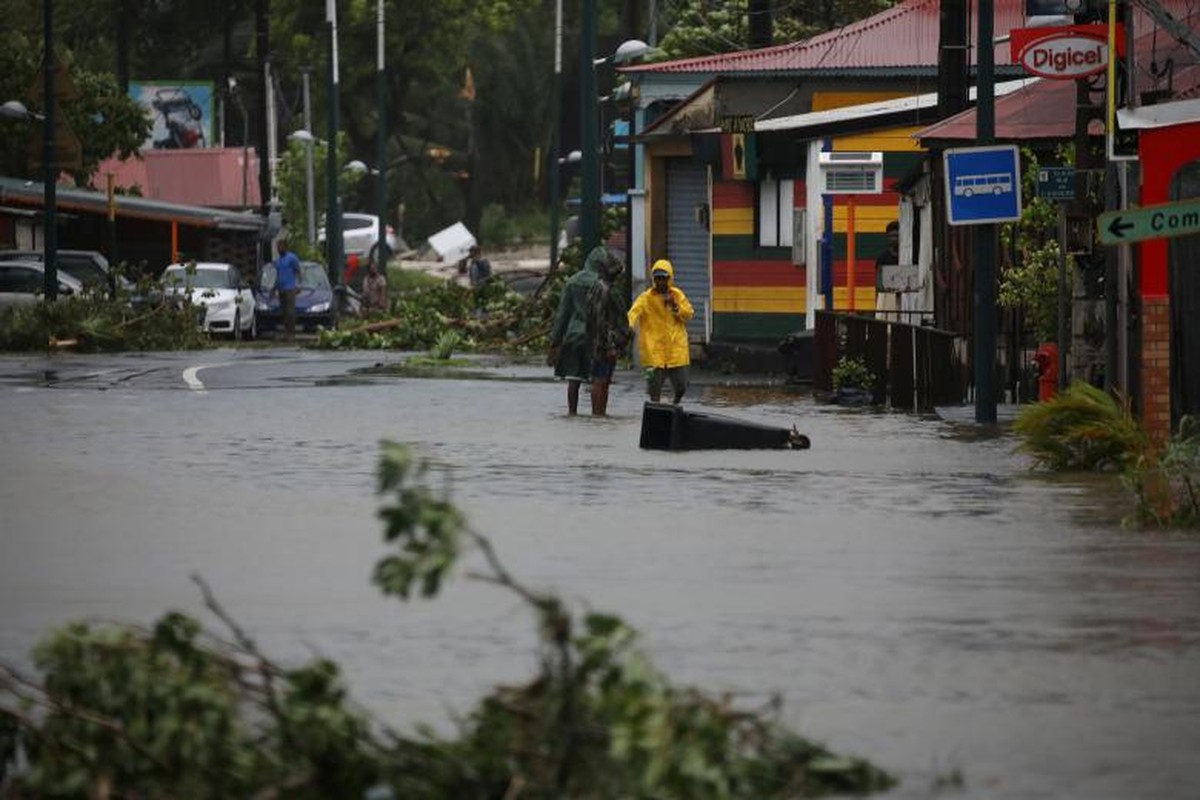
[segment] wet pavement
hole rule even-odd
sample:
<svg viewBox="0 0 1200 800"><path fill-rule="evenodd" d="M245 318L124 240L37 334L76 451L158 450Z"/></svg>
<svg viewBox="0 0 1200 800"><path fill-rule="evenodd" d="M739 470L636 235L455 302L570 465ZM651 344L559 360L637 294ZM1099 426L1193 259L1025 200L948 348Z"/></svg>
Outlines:
<svg viewBox="0 0 1200 800"><path fill-rule="evenodd" d="M382 598L368 583L372 564L383 552L373 478L380 438L409 442L438 465L435 476L522 581L559 590L570 602L620 613L639 630L657 664L680 682L731 693L749 705L781 694L785 721L837 750L866 756L901 775L893 798L933 797L939 780L960 772L966 785L947 796L974 798L1193 798L1200 795L1195 759L1200 717L1200 536L1125 530L1126 501L1108 478L1031 475L1006 430L911 415L820 406L803 389L707 376L686 400L689 407L797 429L812 439L810 451L640 451L642 388L632 373L620 374L606 419L566 417L564 391L540 365L480 365L450 378L396 374L396 353L315 353L276 348L126 356L0 357L0 446L6 458L0 493L0 658L26 665L29 647L49 627L83 615L147 621L171 607L203 613L188 574L201 572L224 603L268 651L288 660L320 652L341 662L361 703L394 724L447 723L494 683L521 680L534 670L533 620L513 597L460 577L438 599L406 605Z"/></svg>

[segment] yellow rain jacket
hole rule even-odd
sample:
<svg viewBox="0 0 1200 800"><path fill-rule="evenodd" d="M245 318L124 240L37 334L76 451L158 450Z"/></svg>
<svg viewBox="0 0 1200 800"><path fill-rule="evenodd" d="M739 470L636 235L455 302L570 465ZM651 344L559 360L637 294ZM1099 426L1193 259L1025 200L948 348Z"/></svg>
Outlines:
<svg viewBox="0 0 1200 800"><path fill-rule="evenodd" d="M668 292L677 305L677 310L672 310L666 302L666 295L658 292L653 285L636 298L627 316L630 327L639 327L639 350L642 367L667 368L685 366L690 363L688 336L685 323L694 317L694 309L684 292L673 284L674 268L668 260L660 259L653 264L652 271L664 270L669 274Z"/></svg>

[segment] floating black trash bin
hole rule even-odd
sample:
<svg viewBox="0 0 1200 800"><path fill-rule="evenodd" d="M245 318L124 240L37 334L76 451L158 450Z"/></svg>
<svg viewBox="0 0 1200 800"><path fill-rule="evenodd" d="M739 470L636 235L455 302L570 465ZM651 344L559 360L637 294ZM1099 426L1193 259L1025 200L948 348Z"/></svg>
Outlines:
<svg viewBox="0 0 1200 800"><path fill-rule="evenodd" d="M807 449L810 445L809 438L795 430L759 424L721 415L688 411L679 406L648 402L644 403L640 445L644 449L684 450L707 449Z"/></svg>

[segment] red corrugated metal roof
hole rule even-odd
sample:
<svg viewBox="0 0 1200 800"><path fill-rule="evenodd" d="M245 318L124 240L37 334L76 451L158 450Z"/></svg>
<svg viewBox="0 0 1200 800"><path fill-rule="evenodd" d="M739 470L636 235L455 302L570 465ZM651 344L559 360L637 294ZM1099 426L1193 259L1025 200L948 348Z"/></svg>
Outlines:
<svg viewBox="0 0 1200 800"><path fill-rule="evenodd" d="M622 70L630 72L704 72L724 74L742 72L768 72L823 69L834 70L898 67L934 67L937 63L940 28L940 0L907 0L891 8L865 19L802 41L765 48L629 67ZM1025 25L1024 0L995 0L995 35L1000 36ZM995 47L995 62L997 66L1012 64L1007 43ZM969 39L973 40L976 27L974 19L975 0L969 0L971 11ZM970 59L974 62L974 49Z"/></svg>
<svg viewBox="0 0 1200 800"><path fill-rule="evenodd" d="M105 173L114 172L116 185L125 188L138 186L143 197L164 202L229 209L256 208L261 204L258 177L259 162L255 148L195 148L197 149L144 150L140 159L134 157L124 161L111 158L101 163L93 176L92 185L102 190L105 186Z"/></svg>

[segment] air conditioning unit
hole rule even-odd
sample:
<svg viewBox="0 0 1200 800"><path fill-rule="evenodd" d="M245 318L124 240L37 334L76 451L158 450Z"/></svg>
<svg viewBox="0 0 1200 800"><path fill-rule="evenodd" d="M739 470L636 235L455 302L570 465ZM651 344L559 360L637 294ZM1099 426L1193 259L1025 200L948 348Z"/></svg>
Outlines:
<svg viewBox="0 0 1200 800"><path fill-rule="evenodd" d="M850 151L834 151L819 153L820 179L820 189L823 194L878 194L882 192L883 178L883 154L879 151L868 152Z"/></svg>

